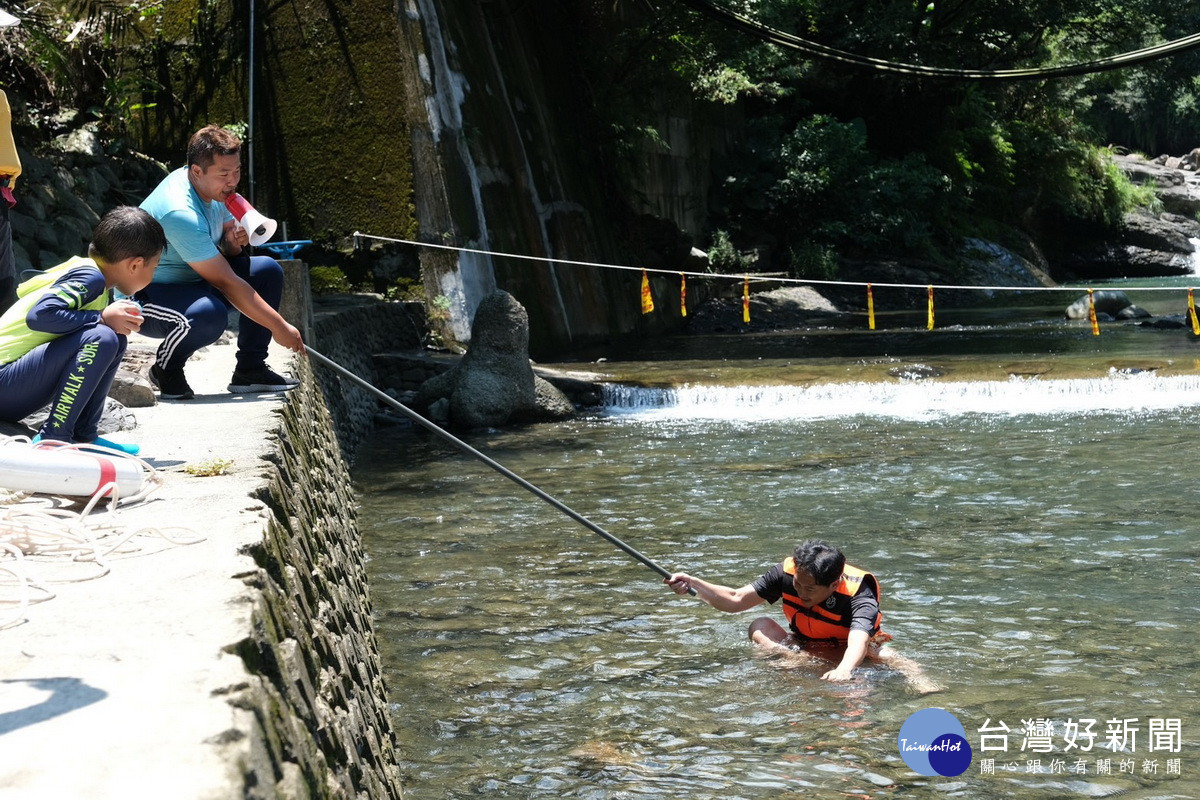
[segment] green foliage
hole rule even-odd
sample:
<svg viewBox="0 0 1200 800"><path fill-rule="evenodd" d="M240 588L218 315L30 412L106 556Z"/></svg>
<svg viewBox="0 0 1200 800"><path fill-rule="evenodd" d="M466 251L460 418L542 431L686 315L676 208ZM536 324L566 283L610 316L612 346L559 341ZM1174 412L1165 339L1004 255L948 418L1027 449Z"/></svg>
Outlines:
<svg viewBox="0 0 1200 800"><path fill-rule="evenodd" d="M428 317L431 322L441 324L449 322L450 318L451 302L449 298L443 295L438 295L428 304Z"/></svg>
<svg viewBox="0 0 1200 800"><path fill-rule="evenodd" d="M732 239L760 246L792 270L814 274L830 270L830 254L951 256L963 235L1013 228L1037 236L1054 236L1065 227L1086 234L1114 230L1130 208L1150 202L1152 191L1131 186L1112 164L1102 144L1143 140L1179 142L1174 152L1182 153L1200 143L1181 141L1181 131L1200 131L1200 53L1191 52L1138 68L1103 73L1084 79L1011 84L927 81L853 70L737 35L707 17L695 16L685 32L674 36L673 72L688 78L697 96L724 103L737 101L747 123L739 145L717 168L725 171L712 223ZM830 0L745 0L726 5L772 26L831 47L878 58L928 65L996 69L1089 61L1172 39L1200 29L1200 9L1154 0L1036 0L1026 3L967 0L954 4L841 3Z"/></svg>
<svg viewBox="0 0 1200 800"><path fill-rule="evenodd" d="M443 295L438 295L428 302L426 308L427 318L429 325L429 331L426 338L429 344L435 347L445 347L449 342L450 337L449 325L451 318L451 310L452 304L450 299Z"/></svg>
<svg viewBox="0 0 1200 800"><path fill-rule="evenodd" d="M1151 180L1144 184L1134 184L1126 173L1110 160L1106 160L1105 167L1107 174L1107 180L1111 185L1119 207L1124 212L1132 211L1136 209L1143 209L1155 215L1161 214L1165 210L1161 200L1157 194L1157 183Z"/></svg>
<svg viewBox="0 0 1200 800"><path fill-rule="evenodd" d="M712 242L708 251L708 259L711 271L722 274L732 274L750 272L755 260L750 256L742 253L735 248L729 235L726 231L718 229L713 233Z"/></svg>
<svg viewBox="0 0 1200 800"><path fill-rule="evenodd" d="M108 0L53 0L9 9L21 20L21 25L5 29L0 39L0 71L6 86L17 91L29 108L17 118L47 138L57 134L67 111L83 112L120 133L130 112L143 106L141 94L153 81L134 67L124 54L144 42L143 23L152 9Z"/></svg>
<svg viewBox="0 0 1200 800"><path fill-rule="evenodd" d="M309 271L311 289L314 295L345 293L352 291L352 286L342 270L338 267L326 266L312 266Z"/></svg>
<svg viewBox="0 0 1200 800"><path fill-rule="evenodd" d="M839 272L839 261L837 253L833 247L809 242L805 242L793 247L789 254L789 276L797 278L808 278L816 280L834 280L838 278Z"/></svg>
<svg viewBox="0 0 1200 800"><path fill-rule="evenodd" d="M232 8L218 0L132 0L47 0L10 9L22 22L0 35L0 75L28 107L16 118L46 139L63 132L65 121L81 113L102 123L110 140L142 133L140 145L168 142L171 155L177 155L178 142L213 116L215 94L244 84L244 78L231 73L231 65L240 57L241 44L233 45Z"/></svg>
<svg viewBox="0 0 1200 800"><path fill-rule="evenodd" d="M1050 230L1064 226L1074 230L1099 232L1118 229L1122 223L1124 214L1130 207L1131 194L1126 187L1128 183L1112 165L1107 150L1031 123L1017 123L1012 126L1014 141L1020 156L1018 170L1020 184L1027 187L1023 193L1030 214L1040 229Z"/></svg>
<svg viewBox="0 0 1200 800"><path fill-rule="evenodd" d="M234 460L218 457L214 457L200 461L188 463L183 467L183 471L190 475L197 477L213 477L228 474L229 469L234 465Z"/></svg>
<svg viewBox="0 0 1200 800"><path fill-rule="evenodd" d="M385 297L392 301L423 301L425 297L425 291L423 283L419 278L405 277L399 277L385 290Z"/></svg>
<svg viewBox="0 0 1200 800"><path fill-rule="evenodd" d="M827 262L811 255L834 250L851 253L928 253L934 248L935 224L951 183L944 174L928 165L921 154L908 154L899 158L882 158L868 148L866 130L862 120L844 123L823 114L805 118L776 144L768 134L739 161L744 166L726 182L726 205L741 229L764 228L784 243L785 253L806 254L799 263L826 270Z"/></svg>

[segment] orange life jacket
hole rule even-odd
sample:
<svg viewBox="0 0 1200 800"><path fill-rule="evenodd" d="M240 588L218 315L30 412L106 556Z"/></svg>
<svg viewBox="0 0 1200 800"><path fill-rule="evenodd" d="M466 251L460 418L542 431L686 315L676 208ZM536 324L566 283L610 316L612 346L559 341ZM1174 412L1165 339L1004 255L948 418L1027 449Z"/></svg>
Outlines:
<svg viewBox="0 0 1200 800"><path fill-rule="evenodd" d="M844 565L842 577L833 585L834 593L823 603L808 609L802 606L797 595L792 592L789 585L782 593L782 608L794 633L809 639L847 641L851 625L850 599L859 593L865 583L873 588L877 600L881 600L881 587L873 574L849 565ZM792 556L783 561L784 572L790 575L796 575L796 567ZM882 614L878 613L873 623L872 636L880 633Z"/></svg>

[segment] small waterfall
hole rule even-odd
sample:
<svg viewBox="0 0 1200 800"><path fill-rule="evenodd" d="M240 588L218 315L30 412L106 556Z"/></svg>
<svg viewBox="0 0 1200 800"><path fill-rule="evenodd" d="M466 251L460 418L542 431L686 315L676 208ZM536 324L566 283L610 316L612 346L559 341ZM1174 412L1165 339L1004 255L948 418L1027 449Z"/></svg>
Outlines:
<svg viewBox="0 0 1200 800"><path fill-rule="evenodd" d="M665 418L751 420L874 417L921 420L972 414L1011 416L1138 412L1200 406L1200 376L1159 377L1149 373L1130 375L1114 373L1110 376L1090 379L1044 380L1014 378L1007 381L881 383L858 382L807 386L689 386L667 389L606 385L604 399L608 413Z"/></svg>
<svg viewBox="0 0 1200 800"><path fill-rule="evenodd" d="M1200 275L1200 238L1190 238L1189 241L1193 247L1193 251L1191 255L1191 270L1192 274Z"/></svg>

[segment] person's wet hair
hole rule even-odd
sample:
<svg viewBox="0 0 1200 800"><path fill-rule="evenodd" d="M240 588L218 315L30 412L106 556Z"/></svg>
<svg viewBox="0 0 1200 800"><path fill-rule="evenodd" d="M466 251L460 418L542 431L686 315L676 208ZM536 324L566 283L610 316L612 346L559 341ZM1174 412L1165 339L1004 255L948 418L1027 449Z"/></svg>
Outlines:
<svg viewBox="0 0 1200 800"><path fill-rule="evenodd" d="M795 548L793 559L797 568L808 572L817 583L824 586L831 585L840 578L844 571L845 561L843 553L837 548L822 540L807 540Z"/></svg>

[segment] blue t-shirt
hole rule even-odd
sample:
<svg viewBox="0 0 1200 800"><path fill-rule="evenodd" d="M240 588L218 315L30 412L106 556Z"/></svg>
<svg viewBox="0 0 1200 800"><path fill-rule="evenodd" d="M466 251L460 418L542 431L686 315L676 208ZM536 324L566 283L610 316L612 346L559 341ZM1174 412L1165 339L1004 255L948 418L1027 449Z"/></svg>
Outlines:
<svg viewBox="0 0 1200 800"><path fill-rule="evenodd" d="M165 232L168 243L154 275L153 283L192 283L204 280L188 263L202 261L221 255L217 245L223 234L225 221L234 219L224 204L216 201L203 201L190 183L187 167L181 167L168 175L141 204L141 208L159 221Z"/></svg>

